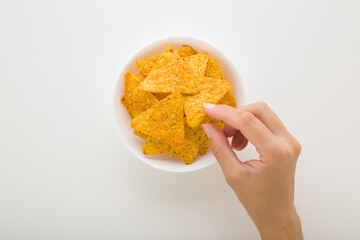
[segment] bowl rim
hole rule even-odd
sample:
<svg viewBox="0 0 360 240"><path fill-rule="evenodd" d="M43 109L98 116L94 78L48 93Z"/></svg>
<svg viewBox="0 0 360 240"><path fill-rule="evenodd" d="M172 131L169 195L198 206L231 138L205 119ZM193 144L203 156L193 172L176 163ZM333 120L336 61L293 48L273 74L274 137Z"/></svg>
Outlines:
<svg viewBox="0 0 360 240"><path fill-rule="evenodd" d="M148 48L161 42L166 42L177 41L180 39L187 41L195 41L204 43L215 49L222 54L227 61L228 62L232 63L232 67L234 68L238 75L240 80L238 83L242 89L242 105L246 103L246 91L244 82L240 76L240 72L237 66L229 55L227 54L221 49L215 46L213 43L194 37L179 35L164 37L152 41L138 49L127 57L125 61L122 62L121 67L112 89L113 93L111 98L112 104L113 119L116 131L122 142L129 151L137 158L147 165L159 170L167 172L178 173L184 173L197 171L208 167L216 162L215 156L212 156L212 159L204 164L198 167L186 169L169 169L155 164L151 164L149 161L145 161L144 157L139 155L133 148L127 140L126 142L125 135L121 134L116 115L116 102L121 100L116 98L117 92L117 87L119 82L123 78L122 74L128 64L135 56L140 54L143 50Z"/></svg>

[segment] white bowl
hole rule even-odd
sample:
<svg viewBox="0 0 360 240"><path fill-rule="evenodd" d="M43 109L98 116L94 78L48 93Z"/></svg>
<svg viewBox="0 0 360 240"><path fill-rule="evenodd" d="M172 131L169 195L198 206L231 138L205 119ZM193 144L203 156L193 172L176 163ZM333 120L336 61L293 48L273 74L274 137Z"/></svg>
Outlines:
<svg viewBox="0 0 360 240"><path fill-rule="evenodd" d="M243 105L245 100L244 91L244 87L237 69L228 56L212 45L202 40L188 37L172 37L168 38L164 38L149 44L140 50L129 59L126 62L122 68L118 79L115 85L113 103L115 122L118 133L126 147L139 159L151 166L158 169L170 172L188 172L198 170L207 167L216 161L210 150L204 155L197 155L193 164L189 165L184 164L180 158L172 158L167 155L144 155L142 152L142 145L144 144L145 140L134 135L133 130L130 126L131 117L128 113L126 108L121 104L120 99L124 92L124 74L128 71L135 73L138 71L134 65L135 61L154 55L161 53L166 46L172 45L178 48L184 44L189 45L199 52L207 52L211 58L217 59L224 73L226 80L230 82L233 88L231 88L238 105Z"/></svg>

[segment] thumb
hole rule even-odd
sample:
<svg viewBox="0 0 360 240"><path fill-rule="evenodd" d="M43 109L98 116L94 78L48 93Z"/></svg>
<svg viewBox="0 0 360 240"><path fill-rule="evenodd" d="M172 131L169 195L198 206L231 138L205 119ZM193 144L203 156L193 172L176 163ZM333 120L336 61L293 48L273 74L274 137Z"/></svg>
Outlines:
<svg viewBox="0 0 360 240"><path fill-rule="evenodd" d="M241 174L244 170L241 161L237 157L229 143L227 138L223 131L218 128L218 127L211 123L206 123L202 125L205 132L210 140L210 144L211 150L218 162L224 173L225 177L231 177L235 174Z"/></svg>

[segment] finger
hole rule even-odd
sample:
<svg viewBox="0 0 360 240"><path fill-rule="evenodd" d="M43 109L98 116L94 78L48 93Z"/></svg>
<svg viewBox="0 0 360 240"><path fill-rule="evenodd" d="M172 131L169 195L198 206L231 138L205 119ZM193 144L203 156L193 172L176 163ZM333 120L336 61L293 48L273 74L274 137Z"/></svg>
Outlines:
<svg viewBox="0 0 360 240"><path fill-rule="evenodd" d="M258 103L248 104L250 105L241 106L239 109L250 112L255 116L268 128L276 135L286 135L290 133L288 131L280 119L270 107L264 102L256 102Z"/></svg>
<svg viewBox="0 0 360 240"><path fill-rule="evenodd" d="M244 149L247 145L248 144L248 140L242 135L240 131L226 124L225 125L223 131L228 138L231 137L233 137L231 146L238 151L240 151ZM235 143L235 145L234 145L234 139L237 132L238 134L238 135L243 137L244 139L244 141L240 143ZM237 135L236 139L239 137ZM238 140L235 140L236 141Z"/></svg>
<svg viewBox="0 0 360 240"><path fill-rule="evenodd" d="M231 174L235 171L239 172L243 171L242 163L237 157L230 145L223 131L222 131L217 127L213 124L209 123L206 123L202 125L205 132L210 140L210 144L211 150L218 162L224 173L224 175Z"/></svg>
<svg viewBox="0 0 360 240"><path fill-rule="evenodd" d="M271 145L276 139L275 135L258 119L251 113L244 111L240 109L236 109L226 105L222 105L204 104L204 109L207 115L213 118L223 121L234 128L240 130L243 135L256 147L265 149L271 147Z"/></svg>
<svg viewBox="0 0 360 240"><path fill-rule="evenodd" d="M232 137L235 135L238 130L232 127L227 124L225 124L223 130L223 131L227 138Z"/></svg>
<svg viewBox="0 0 360 240"><path fill-rule="evenodd" d="M246 139L243 145L238 149L236 150L240 151L246 148L248 144L248 140Z"/></svg>
<svg viewBox="0 0 360 240"><path fill-rule="evenodd" d="M237 131L235 135L233 136L231 145L234 149L239 151L244 145L247 141L247 140L240 131Z"/></svg>

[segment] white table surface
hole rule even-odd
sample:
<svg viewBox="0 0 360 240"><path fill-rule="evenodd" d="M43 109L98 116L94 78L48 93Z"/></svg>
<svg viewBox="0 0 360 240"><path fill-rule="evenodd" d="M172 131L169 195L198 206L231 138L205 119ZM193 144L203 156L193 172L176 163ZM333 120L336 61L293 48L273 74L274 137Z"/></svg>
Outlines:
<svg viewBox="0 0 360 240"><path fill-rule="evenodd" d="M120 68L128 57L149 42L163 37L177 35L195 36L213 43L233 58L246 85L248 102L263 100L270 104L291 131L302 142L303 150L298 163L296 179L296 206L301 217L305 239L360 239L359 221L360 211L360 139L359 115L360 91L360 2L356 0L258 1L182 1L172 3L165 1L2 1L0 6L0 239L260 239L250 219L225 182L217 163L201 171L185 174L172 174L153 169L133 157L120 140L115 131L111 106L112 89Z"/></svg>

